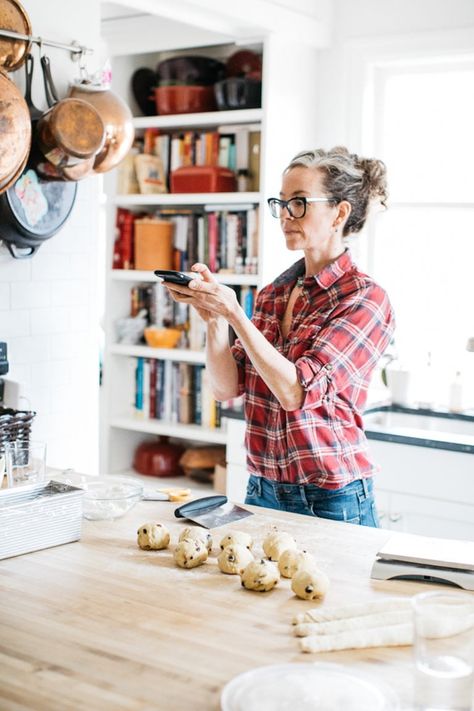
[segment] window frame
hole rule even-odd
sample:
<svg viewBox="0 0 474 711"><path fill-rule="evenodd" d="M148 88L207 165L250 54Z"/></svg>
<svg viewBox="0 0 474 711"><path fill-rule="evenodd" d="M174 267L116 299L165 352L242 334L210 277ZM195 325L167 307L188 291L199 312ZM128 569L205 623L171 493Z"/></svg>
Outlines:
<svg viewBox="0 0 474 711"><path fill-rule="evenodd" d="M380 101L377 106L377 97L381 95L377 88L383 76L404 71L411 71L415 65L419 71L424 67L461 64L474 59L474 26L469 28L421 32L404 35L387 36L376 38L361 38L347 41L343 46L345 82L344 103L346 122L347 145L354 151L364 155L377 155L378 140L376 136L375 121L376 111L381 110ZM374 270L376 220L369 219L356 247L358 262L371 274ZM391 211L404 206L417 207L434 207L435 203L412 202L393 202L389 200L388 206ZM440 207L472 207L471 203L449 203L435 204Z"/></svg>

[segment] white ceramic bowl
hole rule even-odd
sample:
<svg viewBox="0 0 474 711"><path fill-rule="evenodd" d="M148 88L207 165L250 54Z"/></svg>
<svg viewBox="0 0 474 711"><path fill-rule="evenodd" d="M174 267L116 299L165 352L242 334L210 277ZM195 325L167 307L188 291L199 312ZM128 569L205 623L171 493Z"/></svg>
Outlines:
<svg viewBox="0 0 474 711"><path fill-rule="evenodd" d="M110 520L121 517L129 511L142 498L143 488L142 484L106 477L104 477L98 480L88 483L83 498L83 517L90 520Z"/></svg>

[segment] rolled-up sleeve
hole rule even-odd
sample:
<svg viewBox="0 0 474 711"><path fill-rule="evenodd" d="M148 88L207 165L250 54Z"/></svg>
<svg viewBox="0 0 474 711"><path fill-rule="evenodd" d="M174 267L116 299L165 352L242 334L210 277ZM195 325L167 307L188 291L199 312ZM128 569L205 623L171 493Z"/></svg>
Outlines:
<svg viewBox="0 0 474 711"><path fill-rule="evenodd" d="M238 378L238 395L240 396L245 393L245 362L246 356L245 351L241 343L240 339L236 339L236 340L232 346L231 349L232 354L237 366Z"/></svg>
<svg viewBox="0 0 474 711"><path fill-rule="evenodd" d="M395 326L393 312L385 291L376 284L370 283L340 302L333 312L326 325L319 330L304 352L295 362L298 379L305 393L302 409L308 409L319 405L324 399L351 386L357 386L358 381L362 384L368 377L389 343Z"/></svg>

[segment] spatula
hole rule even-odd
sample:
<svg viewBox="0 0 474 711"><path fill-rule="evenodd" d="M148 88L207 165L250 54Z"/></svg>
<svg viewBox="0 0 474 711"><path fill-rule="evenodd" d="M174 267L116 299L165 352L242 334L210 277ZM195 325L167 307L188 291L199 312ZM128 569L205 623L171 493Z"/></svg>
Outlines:
<svg viewBox="0 0 474 711"><path fill-rule="evenodd" d="M204 528L213 528L221 526L252 515L252 512L246 510L228 501L227 497L222 495L217 495L198 499L176 508L174 513L177 518L185 518L193 521Z"/></svg>

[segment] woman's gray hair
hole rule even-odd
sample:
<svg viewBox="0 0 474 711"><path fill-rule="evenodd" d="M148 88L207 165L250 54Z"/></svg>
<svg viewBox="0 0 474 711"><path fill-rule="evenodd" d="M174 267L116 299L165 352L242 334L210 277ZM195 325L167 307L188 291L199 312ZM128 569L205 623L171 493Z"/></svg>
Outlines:
<svg viewBox="0 0 474 711"><path fill-rule="evenodd" d="M341 146L337 146L328 151L317 149L299 152L291 161L285 170L285 173L296 167L304 167L320 170L323 175L323 184L327 196L333 198L335 204L344 200L349 202L352 208L343 232L344 236L361 231L365 223L372 201L378 202L385 207L388 196L385 164L380 160L363 158L349 152L347 148Z"/></svg>

